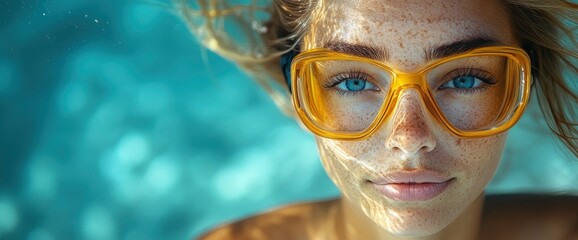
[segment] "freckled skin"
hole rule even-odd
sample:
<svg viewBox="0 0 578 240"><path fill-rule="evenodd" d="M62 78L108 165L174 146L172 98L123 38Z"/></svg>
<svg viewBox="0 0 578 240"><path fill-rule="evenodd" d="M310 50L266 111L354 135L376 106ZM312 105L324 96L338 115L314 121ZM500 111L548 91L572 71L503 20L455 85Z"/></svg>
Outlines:
<svg viewBox="0 0 578 240"><path fill-rule="evenodd" d="M398 238L410 236L452 236L461 231L460 236L474 236L477 228L469 219L480 214L484 189L495 173L503 150L506 134L482 138L465 139L454 136L442 125L434 120L422 104L419 93L414 90L407 90L401 94L396 111L391 119L369 138L359 141L338 141L317 137L322 162L328 174L346 198L342 203L346 225L355 226L347 229L375 227L363 232L348 230L344 233L353 239L371 239L381 237ZM425 64L424 49L472 37L490 37L511 45L516 45L505 9L496 1L393 1L372 0L368 1L327 1L303 42L305 49L320 47L327 41L334 40L380 47L387 49L390 57L387 64L404 71L411 71ZM426 169L435 171L455 179L452 185L434 199L422 202L406 203L393 201L385 197L367 182L394 170ZM343 123L358 121L365 116L340 116L335 122ZM484 102L479 107L494 107L497 102ZM475 112L465 113L475 116Z"/></svg>

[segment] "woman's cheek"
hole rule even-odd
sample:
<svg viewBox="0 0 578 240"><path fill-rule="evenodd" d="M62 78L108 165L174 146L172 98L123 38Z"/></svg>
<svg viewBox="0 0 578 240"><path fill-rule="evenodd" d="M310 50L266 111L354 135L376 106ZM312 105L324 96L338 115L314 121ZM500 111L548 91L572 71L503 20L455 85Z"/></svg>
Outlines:
<svg viewBox="0 0 578 240"><path fill-rule="evenodd" d="M461 163L455 166L459 166L454 170L463 172L464 181L468 181L472 185L476 185L483 188L487 185L494 175L500 162L504 147L507 134L503 133L496 136L474 139L460 139L456 141L459 142L447 151L453 151L456 157Z"/></svg>
<svg viewBox="0 0 578 240"><path fill-rule="evenodd" d="M340 151L333 148L328 144L328 140L318 140L318 146L320 154L321 161L324 168L330 178L334 183L346 197L349 197L349 189L354 185L356 176L354 175L354 171L346 170L352 168L356 166L350 166L346 159L347 157L343 151L340 155Z"/></svg>

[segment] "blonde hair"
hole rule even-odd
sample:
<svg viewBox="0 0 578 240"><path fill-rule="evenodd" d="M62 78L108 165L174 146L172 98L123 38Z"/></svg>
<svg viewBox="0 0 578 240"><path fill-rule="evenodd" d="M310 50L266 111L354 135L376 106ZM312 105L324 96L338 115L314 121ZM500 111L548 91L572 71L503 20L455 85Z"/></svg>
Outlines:
<svg viewBox="0 0 578 240"><path fill-rule="evenodd" d="M195 8L186 0L175 0L180 14L188 24L191 31L205 47L234 62L256 80L269 94L275 103L287 114L293 113L280 64L280 56L294 48L312 24L315 9L318 4L318 0L272 0L272 4L260 3L254 0L247 4L230 5L226 0L197 0ZM536 91L541 109L551 130L569 149L572 154L578 157L578 127L577 116L578 94L571 87L578 88L578 43L576 38L578 31L578 5L565 0L502 0L510 13L510 18L515 34L524 47L534 53L533 73ZM235 21L238 32L232 33L226 29L227 21ZM245 45L239 44L240 37L244 39Z"/></svg>

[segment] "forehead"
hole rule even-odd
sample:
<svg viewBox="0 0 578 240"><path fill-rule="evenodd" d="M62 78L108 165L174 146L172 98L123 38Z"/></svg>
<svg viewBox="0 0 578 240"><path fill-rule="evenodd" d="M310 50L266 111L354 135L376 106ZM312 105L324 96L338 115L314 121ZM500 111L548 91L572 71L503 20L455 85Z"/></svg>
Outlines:
<svg viewBox="0 0 578 240"><path fill-rule="evenodd" d="M322 47L329 42L342 42L372 46L385 49L394 58L414 58L423 57L423 51L434 46L448 44L456 41L478 37L489 39L494 39L501 43L513 45L515 42L510 25L507 11L503 3L497 0L485 0L481 1L463 0L430 1L416 0L400 1L394 0L335 0L331 1L323 1L315 12L314 21L308 33L303 39L304 49Z"/></svg>

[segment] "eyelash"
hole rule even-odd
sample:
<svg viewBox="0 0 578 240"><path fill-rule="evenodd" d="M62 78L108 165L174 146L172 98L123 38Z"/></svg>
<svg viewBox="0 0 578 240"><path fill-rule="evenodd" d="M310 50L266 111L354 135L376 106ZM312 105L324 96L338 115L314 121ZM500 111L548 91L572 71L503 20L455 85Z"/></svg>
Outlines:
<svg viewBox="0 0 578 240"><path fill-rule="evenodd" d="M340 73L336 75L329 78L322 86L328 88L334 87L335 86L341 82L348 79L358 79L366 81L368 81L367 78L366 74L358 70L353 70L349 72Z"/></svg>
<svg viewBox="0 0 578 240"><path fill-rule="evenodd" d="M336 88L335 86L344 81L348 79L358 79L372 83L369 79L366 73L363 72L359 70L354 69L349 72L340 73L332 77L331 77L323 84L322 85L324 88L331 89L343 95L353 95L358 94L362 91L343 91Z"/></svg>

